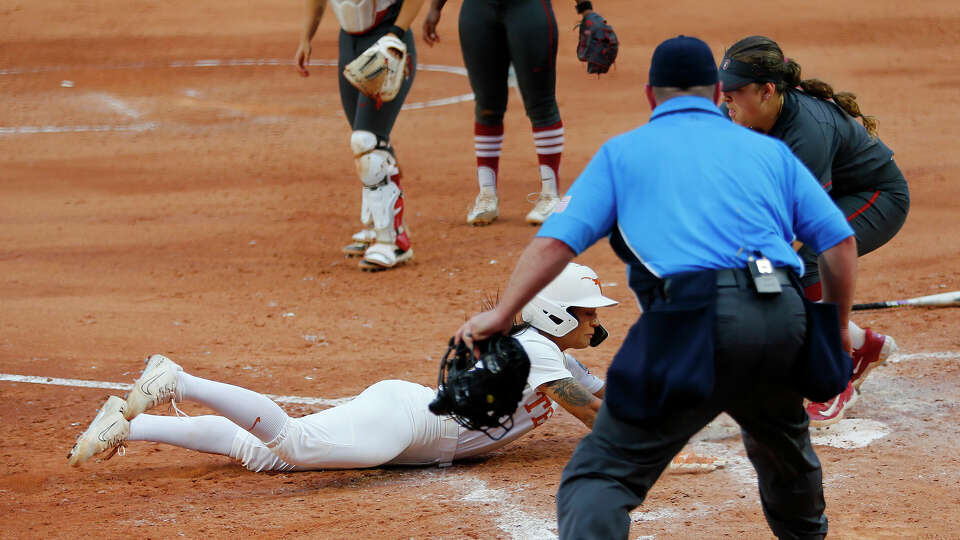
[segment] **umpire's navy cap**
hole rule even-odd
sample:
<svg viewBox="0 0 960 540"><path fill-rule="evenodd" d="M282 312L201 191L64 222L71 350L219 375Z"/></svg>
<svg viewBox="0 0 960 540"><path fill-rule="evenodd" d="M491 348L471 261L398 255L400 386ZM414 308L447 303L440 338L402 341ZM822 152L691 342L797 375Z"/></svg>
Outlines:
<svg viewBox="0 0 960 540"><path fill-rule="evenodd" d="M718 80L717 66L712 52L708 45L698 38L680 35L661 43L654 51L649 72L649 85L656 87L667 87L686 88L716 84Z"/></svg>

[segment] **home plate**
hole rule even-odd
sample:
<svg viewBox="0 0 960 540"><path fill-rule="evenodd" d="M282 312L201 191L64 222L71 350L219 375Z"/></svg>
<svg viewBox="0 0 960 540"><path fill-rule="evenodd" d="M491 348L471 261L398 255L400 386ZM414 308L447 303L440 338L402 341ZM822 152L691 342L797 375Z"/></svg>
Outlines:
<svg viewBox="0 0 960 540"><path fill-rule="evenodd" d="M865 447L874 441L888 435L890 431L886 424L878 421L866 419L843 419L835 424L822 428L810 428L810 434L812 443L817 446L828 446L845 449L849 449Z"/></svg>

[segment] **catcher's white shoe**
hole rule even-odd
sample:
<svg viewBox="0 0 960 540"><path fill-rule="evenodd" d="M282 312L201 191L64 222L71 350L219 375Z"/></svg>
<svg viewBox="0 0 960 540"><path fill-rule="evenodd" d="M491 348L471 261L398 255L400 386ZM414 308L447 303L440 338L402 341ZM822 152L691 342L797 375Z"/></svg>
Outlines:
<svg viewBox="0 0 960 540"><path fill-rule="evenodd" d="M498 218L498 199L495 191L488 189L481 189L475 200L473 208L469 212L466 220L469 225L476 226L483 226L491 223Z"/></svg>
<svg viewBox="0 0 960 540"><path fill-rule="evenodd" d="M372 272L386 270L405 263L413 258L413 252L412 248L403 251L395 243L389 244L377 242L369 246L364 254L363 259L358 263L361 270Z"/></svg>
<svg viewBox="0 0 960 540"><path fill-rule="evenodd" d="M352 235L351 242L342 249L343 254L348 257L362 257L369 246L376 240L376 231L372 229L365 229Z"/></svg>
<svg viewBox="0 0 960 540"><path fill-rule="evenodd" d="M130 431L130 424L124 415L126 401L116 396L110 396L104 404L86 431L81 435L67 456L70 465L77 467L95 455L108 450L112 450L106 460L122 449Z"/></svg>
<svg viewBox="0 0 960 540"><path fill-rule="evenodd" d="M559 197L554 194L542 192L540 193L535 193L528 195L528 200L535 203L534 209L530 211L526 217L526 222L532 225L541 225L553 211L559 201Z"/></svg>
<svg viewBox="0 0 960 540"><path fill-rule="evenodd" d="M142 374L136 381L127 397L127 405L124 411L124 415L127 420L131 420L139 414L155 406L178 399L176 389L178 374L182 369L179 365L163 355L153 355L147 358L147 365Z"/></svg>

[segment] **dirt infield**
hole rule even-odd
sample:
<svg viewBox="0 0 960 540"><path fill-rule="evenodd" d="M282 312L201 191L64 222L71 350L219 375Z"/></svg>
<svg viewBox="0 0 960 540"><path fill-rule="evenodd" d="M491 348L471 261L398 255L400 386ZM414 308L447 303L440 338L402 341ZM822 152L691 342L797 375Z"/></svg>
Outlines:
<svg viewBox="0 0 960 540"><path fill-rule="evenodd" d="M443 343L485 294L498 291L534 230L525 224L526 194L539 188L533 141L517 95L512 93L501 170L501 219L492 227L472 229L463 220L475 194L472 112L467 79L455 70L421 70L392 136L404 173L416 260L401 270L363 274L339 250L359 225L359 194L332 68L320 62L336 58L335 20L329 12L314 43L312 76L302 80L291 67L300 25L301 2L76 1L0 1L5 27L0 54L0 465L0 537L159 537L554 538L554 496L561 469L585 430L565 414L491 457L442 469L382 469L257 475L223 458L155 444L131 443L126 456L72 470L64 457L106 396L123 389L81 387L69 380L131 383L148 353L166 353L193 373L268 393L331 399L349 397L384 377L432 384ZM555 6L560 27L559 99L567 136L560 183L566 188L604 139L645 122L650 114L641 94L653 46L676 33L698 35L718 52L746 34L771 35L811 75L856 92L863 110L880 119L880 131L910 182L913 206L905 227L890 244L860 260L857 302L895 299L960 289L960 155L956 151L960 121L960 4L950 1L732 2L710 8L692 0L641 6L624 0L600 0L596 7L615 27L623 44L615 70L598 79L575 60L575 12L566 1ZM960 341L958 308L863 312L854 320L897 337L902 354L870 376L848 422L815 436L824 468L831 533L839 538L956 538L960 514ZM735 429L722 418L696 437L694 448L728 458L728 468L705 476L667 475L635 514L631 538L768 537L752 473ZM602 313L613 340L578 357L600 374L637 313L622 267L604 242L580 258L597 270L619 307ZM457 3L451 3L439 28L442 44L433 50L418 42L421 64L461 66L456 27ZM324 408L321 404L287 404L284 409L297 416Z"/></svg>

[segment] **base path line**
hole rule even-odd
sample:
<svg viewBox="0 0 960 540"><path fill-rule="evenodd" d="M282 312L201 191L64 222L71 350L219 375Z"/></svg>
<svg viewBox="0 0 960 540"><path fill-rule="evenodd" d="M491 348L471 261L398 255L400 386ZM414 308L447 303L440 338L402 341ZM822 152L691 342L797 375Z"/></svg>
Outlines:
<svg viewBox="0 0 960 540"><path fill-rule="evenodd" d="M926 352L921 352L905 354L894 354L889 357L888 361L892 363L897 363L902 361L922 359L934 359L947 360L960 359L960 351L943 351L939 352L931 351Z"/></svg>
<svg viewBox="0 0 960 540"><path fill-rule="evenodd" d="M17 382L36 384L89 388L99 388L121 390L126 391L132 389L132 384L74 379L70 379L24 375L0 373L0 381ZM290 396L262 394L278 403L336 406L351 401L354 397L332 399L312 397Z"/></svg>

